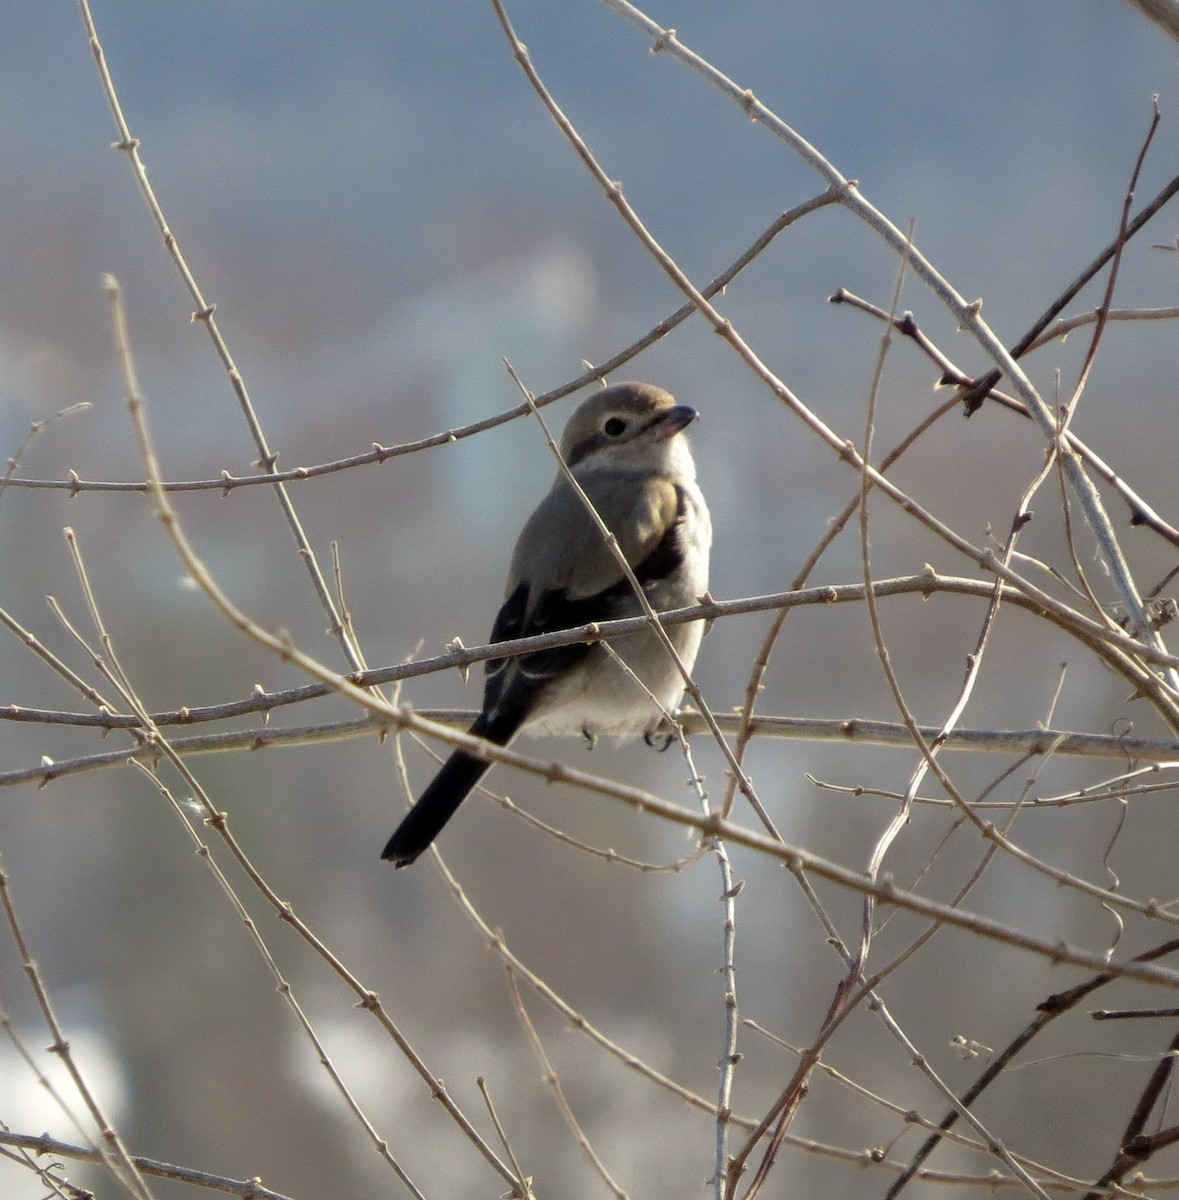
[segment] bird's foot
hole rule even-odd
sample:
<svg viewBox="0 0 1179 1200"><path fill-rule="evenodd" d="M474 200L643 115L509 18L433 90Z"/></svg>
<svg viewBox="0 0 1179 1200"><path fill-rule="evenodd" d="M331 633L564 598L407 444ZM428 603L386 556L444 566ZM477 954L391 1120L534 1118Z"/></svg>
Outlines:
<svg viewBox="0 0 1179 1200"><path fill-rule="evenodd" d="M595 747L597 739L597 735L587 727L583 726L581 733L587 744L587 749L591 750Z"/></svg>

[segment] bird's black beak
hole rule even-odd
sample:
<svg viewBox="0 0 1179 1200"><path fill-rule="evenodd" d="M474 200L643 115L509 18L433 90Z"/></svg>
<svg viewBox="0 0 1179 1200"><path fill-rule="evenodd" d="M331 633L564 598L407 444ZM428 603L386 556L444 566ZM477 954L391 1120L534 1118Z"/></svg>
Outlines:
<svg viewBox="0 0 1179 1200"><path fill-rule="evenodd" d="M662 412L654 418L648 428L653 433L655 441L666 441L684 429L692 422L698 418L698 411L688 405L677 405Z"/></svg>

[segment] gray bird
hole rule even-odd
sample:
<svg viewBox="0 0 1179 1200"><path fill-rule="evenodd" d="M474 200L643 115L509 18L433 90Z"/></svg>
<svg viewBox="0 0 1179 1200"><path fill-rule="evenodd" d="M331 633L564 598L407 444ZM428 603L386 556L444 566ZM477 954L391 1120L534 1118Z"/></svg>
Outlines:
<svg viewBox="0 0 1179 1200"><path fill-rule="evenodd" d="M695 466L684 430L699 414L661 389L644 383L621 383L599 391L576 408L559 443L564 460L610 531L656 613L692 605L707 591L711 528L710 514L696 482ZM515 546L502 605L491 632L491 644L641 614L642 607L582 501L561 472L550 490L527 521ZM468 732L504 747L521 731L534 735L651 735L662 718L646 691L625 673L601 644L577 643L486 663L482 710ZM432 842L491 765L461 749L454 751L390 838L381 857L401 868L413 862ZM684 690L683 677L653 630L645 630L610 640L614 650L669 713L678 705ZM667 634L687 669L692 670L704 630L701 621L668 627Z"/></svg>

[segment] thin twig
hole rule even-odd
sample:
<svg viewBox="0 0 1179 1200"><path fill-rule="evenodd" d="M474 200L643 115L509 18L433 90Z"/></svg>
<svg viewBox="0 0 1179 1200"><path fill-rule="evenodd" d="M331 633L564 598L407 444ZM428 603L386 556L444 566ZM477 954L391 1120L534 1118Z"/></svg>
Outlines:
<svg viewBox="0 0 1179 1200"><path fill-rule="evenodd" d="M143 1175L171 1180L210 1190L237 1196L244 1200L292 1200L287 1195L263 1186L259 1179L238 1180L135 1155L133 1162ZM39 1156L46 1155L78 1161L95 1163L102 1161L98 1151L59 1140L46 1134L30 1135L0 1129L0 1145L17 1146ZM76 1200L82 1195L75 1190L69 1194Z"/></svg>
<svg viewBox="0 0 1179 1200"><path fill-rule="evenodd" d="M0 479L0 499L8 488L14 484L14 476L22 458L35 438L49 427L59 421L89 410L93 406L88 402L81 402L69 406L42 420L31 423L21 443L15 452L8 458L3 475Z"/></svg>
<svg viewBox="0 0 1179 1200"><path fill-rule="evenodd" d="M544 1073L543 1077L552 1092L557 1108L584 1155L616 1200L629 1200L627 1193L616 1181L596 1151L575 1115L562 1087L559 1076L524 1005L517 979L517 973L510 962L505 962L505 970L514 1008Z"/></svg>
<svg viewBox="0 0 1179 1200"><path fill-rule="evenodd" d="M944 750L968 752L1054 754L1069 757L1147 761L1155 768L1179 763L1179 742L1035 728L1023 730L956 729L944 743ZM259 750L306 745L388 733L391 722L376 714L358 718L298 726L169 738L172 749L182 755ZM752 737L911 749L912 735L903 723L850 718L822 718L757 715L750 728ZM125 765L133 760L151 762L158 759L159 751L146 742L140 746L43 762L35 766L0 772L0 788L31 783L41 787L76 774ZM417 710L432 731L440 729L457 732L470 726L477 714L474 710ZM687 710L677 716L687 736L708 732L702 718ZM715 718L722 731L731 737L745 727L739 714L721 714ZM507 752L496 760L525 769L535 768L535 760ZM927 741L942 732L938 726L919 725L918 730ZM895 797L885 790L856 787L857 793ZM1062 798L1045 796L1038 804L1052 807ZM923 797L922 804L947 804L951 802ZM1074 794L1093 797L1085 788ZM601 856L615 857L610 850ZM682 862L695 861L695 854Z"/></svg>

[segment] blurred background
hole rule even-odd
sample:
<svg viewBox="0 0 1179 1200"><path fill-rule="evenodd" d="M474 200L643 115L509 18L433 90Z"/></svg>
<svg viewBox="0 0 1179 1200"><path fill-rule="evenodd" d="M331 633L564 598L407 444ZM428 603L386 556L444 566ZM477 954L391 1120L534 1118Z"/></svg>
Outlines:
<svg viewBox="0 0 1179 1200"><path fill-rule="evenodd" d="M515 65L489 4L94 0L106 56L166 215L224 331L282 467L320 463L435 434L518 404L503 358L542 393L633 342L682 302L578 162ZM1176 45L1127 4L684 2L648 11L789 123L859 185L1011 344L1112 237L1157 93L1164 116L1136 195L1153 197L1178 166ZM395 1181L332 1088L251 943L172 812L139 775L121 768L0 794L0 849L26 934L83 1068L134 1152L308 1196L395 1194ZM35 436L16 471L23 478L143 479L111 342L102 273L120 278L150 420L168 479L250 473L256 453L220 366L121 154L75 6L13 5L0 19L0 448L15 455L29 426L83 400L92 406ZM404 805L392 746L371 738L192 760L262 874L385 1005L473 1120L489 1129L474 1081L483 1075L539 1196L602 1194L549 1098L496 961L431 862L395 873L376 857ZM679 874L642 874L560 846L483 799L466 807L440 843L471 901L537 974L628 1051L712 1101L723 1036L720 877L711 859ZM518 1L509 13L555 96L660 242L698 284L721 272L781 213L824 187L784 146L601 4ZM292 486L292 496L325 571L339 542L348 604L370 666L486 640L517 529L554 472L539 430L520 420L458 443ZM101 681L44 603L49 594L90 634L62 527L74 528L120 660L151 711L223 702L305 680L233 631L189 580L143 496L10 488L0 496L0 606L93 683ZM620 372L663 385L702 412L692 440L717 531L712 593L722 599L782 590L859 484L696 317ZM731 288L721 307L770 367L843 436L860 439L881 327L826 297L842 286L887 308L899 269L894 255L846 212L830 206L787 230ZM492 1196L504 1192L369 1015L230 867L232 877L357 1100L427 1196ZM713 1121L603 1054L530 993L527 1001L589 1136L631 1196L699 1195L712 1170ZM1084 1049L1154 1055L1167 1035L1137 1029L1093 1032L1079 1019L982 1110L1020 1150L1085 1179L1104 1169L1149 1064L1049 1057ZM949 1047L954 1034L1000 1046L1077 973L948 931L890 983L896 1017L956 1089L979 1070ZM814 1038L843 969L789 875L738 850L740 1011L795 1046ZM1179 426L1174 325L1157 321L1110 328L1073 428L1174 521L1173 457ZM345 668L270 489L180 494L175 502L197 549L237 604L338 669ZM1006 612L965 724L1026 729L1047 718L1062 662L1070 668L1052 719L1056 728L1161 734L1122 682L1030 617ZM988 408L942 422L894 472L899 484L975 544L1006 534L1019 494L1044 460L1041 435L1013 415ZM894 805L818 791L803 776L903 790L913 753L767 740L750 751L749 772L785 837L860 870ZM795 716L896 718L862 609L847 606L792 615L766 675L761 711ZM884 604L885 631L916 717L937 723L956 697L982 612L976 602L912 599ZM487 783L578 838L658 863L689 853L684 834L604 800L500 770ZM1117 935L1111 915L1001 861L967 902L999 920L1101 950ZM880 1144L902 1162L916 1143L901 1118L819 1078L793 1132L854 1153ZM827 1060L893 1103L938 1119L945 1106L867 1013L855 1015ZM1101 884L1119 812L1084 806L1029 814L1018 827L1022 845ZM1172 897L1176 822L1166 793L1131 807L1111 862L1140 897ZM542 742L524 749L693 802L677 752ZM1126 250L1116 303L1123 308L1176 304L1175 211L1168 210ZM714 710L739 706L769 614L718 622L696 671ZM933 406L936 372L907 344L893 348L879 399L877 447L887 450ZM872 507L876 575L975 569L878 498ZM882 1195L894 1175L787 1147L771 1194ZM0 1044L0 1120L11 1130L79 1138L11 1048ZM121 735L4 721L0 771L118 747ZM84 711L83 700L11 635L0 640L2 704ZM794 1070L791 1055L744 1030L733 1107L758 1120ZM10 937L0 933L0 1004L48 1072L47 1037ZM900 302L967 372L989 365L927 291L909 281ZM951 826L947 809L920 810L887 867L908 884ZM1173 566L1173 550L1109 505L1144 591ZM1080 334L1026 361L1044 396L1069 392L1088 341ZM1066 570L1058 490L1047 488L1020 548ZM400 695L416 707L478 705L478 681L450 673L414 681ZM944 900L981 852L964 834L921 884ZM861 570L854 526L821 563L812 583L856 581ZM1118 763L1047 769L1045 795L1115 774ZM954 758L955 780L973 796L1009 762ZM0 1163L2 1193L20 1200L46 1190L26 1168ZM858 937L859 899L821 889L845 938ZM342 701L274 715L277 725L355 715ZM715 798L724 793L724 762L701 737L697 761ZM985 1174L991 1159L943 1148L937 1166ZM885 959L922 927L897 917L878 941ZM433 764L407 743L409 780L420 789ZM70 1177L114 1195L108 1175L72 1166ZM1165 936L1129 928L1120 955ZM1070 311L1093 309L1102 292L1091 286ZM1136 1003L1167 996L1124 986Z"/></svg>

